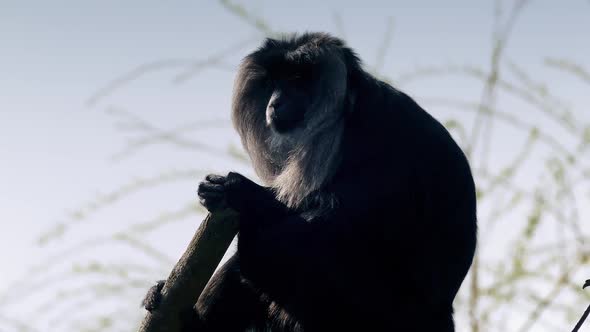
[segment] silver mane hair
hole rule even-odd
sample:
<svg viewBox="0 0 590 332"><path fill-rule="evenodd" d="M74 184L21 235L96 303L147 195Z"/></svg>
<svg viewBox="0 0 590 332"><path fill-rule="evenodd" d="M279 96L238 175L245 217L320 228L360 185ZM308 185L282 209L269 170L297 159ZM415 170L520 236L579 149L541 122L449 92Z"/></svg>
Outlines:
<svg viewBox="0 0 590 332"><path fill-rule="evenodd" d="M315 85L313 100L304 116L303 125L287 133L276 133L266 124L266 109L272 90L265 78L265 68L252 55L244 58L235 81L232 111L232 120L237 131L259 177L269 186L275 189L278 199L290 207L298 207L310 193L319 189L333 176L339 165L341 152L340 148L344 127L344 113L346 90L346 75L345 66L336 53L327 72L321 75Z"/></svg>

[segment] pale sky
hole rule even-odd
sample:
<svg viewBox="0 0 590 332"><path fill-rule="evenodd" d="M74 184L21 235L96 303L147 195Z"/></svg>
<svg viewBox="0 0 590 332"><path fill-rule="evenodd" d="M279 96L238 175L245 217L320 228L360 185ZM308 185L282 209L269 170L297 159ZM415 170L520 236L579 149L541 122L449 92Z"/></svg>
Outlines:
<svg viewBox="0 0 590 332"><path fill-rule="evenodd" d="M261 38L261 34L214 1L14 1L0 0L0 219L4 228L0 233L0 282L6 284L19 279L28 267L90 235L148 220L162 211L177 209L194 199L199 176L130 197L73 228L62 241L38 248L36 241L42 233L67 218L69 212L96 198L97 194L111 192L137 177L150 177L162 172L195 168L220 172L234 168L251 175L248 167L223 158L160 145L147 149L121 161L113 161L111 157L124 148L127 140L137 138L134 133L123 133L116 128L117 117L105 112L110 108L122 109L141 116L163 129L214 119L228 120L233 76L240 58L256 47ZM493 21L493 2L465 0L343 1L279 1L243 2L278 31L328 31L345 38L370 68L373 64L390 16L394 21L391 44L381 70L392 79L417 67L456 64L469 64L487 68ZM531 2L519 19L506 50L508 60L518 63L551 86L553 93L569 101L583 118L589 112L590 89L544 66L545 57L566 58L590 69L590 0L540 0ZM151 72L113 92L92 106L86 101L109 82L143 64L172 59L202 60L245 40L251 41L227 57L220 67L206 69L182 84L172 84L173 78L184 70L174 68ZM464 80L443 84L425 80L403 87L414 97L463 96L478 100L481 87ZM169 228L163 236L152 235L157 247L174 259L182 250L199 220L188 220ZM238 141L229 124L219 128L190 134L221 148ZM100 248L98 255L116 261L122 258L119 248ZM48 318L35 325L42 331L68 331L65 327L52 327ZM524 112L509 101L501 100L505 110ZM27 312L4 308L0 300L0 315L5 309L18 318ZM513 149L510 137L499 138L504 149ZM341 18L344 35L335 22L335 13ZM442 110L430 110L437 117L446 116ZM501 1L508 10L512 1Z"/></svg>

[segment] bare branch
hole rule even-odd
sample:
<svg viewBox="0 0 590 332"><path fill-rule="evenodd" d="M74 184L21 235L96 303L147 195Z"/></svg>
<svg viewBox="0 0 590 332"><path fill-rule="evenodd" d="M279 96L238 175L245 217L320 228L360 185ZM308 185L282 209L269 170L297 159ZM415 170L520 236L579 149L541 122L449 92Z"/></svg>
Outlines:
<svg viewBox="0 0 590 332"><path fill-rule="evenodd" d="M187 249L170 274L161 292L162 298L159 307L155 310L147 314L138 331L143 332L181 332L180 314L193 308L199 297L237 232L238 228L237 214L229 209L209 214L197 231Z"/></svg>

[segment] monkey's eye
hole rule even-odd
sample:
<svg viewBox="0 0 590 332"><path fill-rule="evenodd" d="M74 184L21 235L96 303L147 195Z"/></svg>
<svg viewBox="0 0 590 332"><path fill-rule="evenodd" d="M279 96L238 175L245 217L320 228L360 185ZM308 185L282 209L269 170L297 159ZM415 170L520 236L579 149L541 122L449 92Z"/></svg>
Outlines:
<svg viewBox="0 0 590 332"><path fill-rule="evenodd" d="M298 72L288 76L286 80L292 86L297 89L304 89L309 86L309 76L304 73L303 73Z"/></svg>

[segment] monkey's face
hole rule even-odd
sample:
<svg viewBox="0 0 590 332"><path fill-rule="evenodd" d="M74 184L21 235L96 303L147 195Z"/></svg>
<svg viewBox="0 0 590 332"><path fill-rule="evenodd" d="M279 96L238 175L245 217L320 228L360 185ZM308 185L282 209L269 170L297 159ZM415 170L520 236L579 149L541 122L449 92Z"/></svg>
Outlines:
<svg viewBox="0 0 590 332"><path fill-rule="evenodd" d="M286 133L300 127L304 122L306 112L310 107L312 96L311 97L312 88L311 73L301 70L285 74L278 77L271 78L270 83L272 91L265 110L265 117L266 125L277 133Z"/></svg>
<svg viewBox="0 0 590 332"><path fill-rule="evenodd" d="M271 91L265 111L265 121L267 126L276 133L285 135L301 133L309 134L319 129L328 121L339 119L342 112L346 86L346 74L345 67L337 56L331 55L316 59L308 59L302 60L287 53L278 60L278 65L270 66L267 71Z"/></svg>
<svg viewBox="0 0 590 332"><path fill-rule="evenodd" d="M242 63L235 82L232 110L232 120L253 163L257 172L265 182L277 185L280 174L290 174L287 169L304 168L303 162L323 163L311 157L311 151L322 150L319 146L329 149L337 142L342 132L347 106L350 97L348 83L348 69L343 47L340 41L323 34L307 34L297 38L278 40L269 39L256 51L247 56ZM297 163L293 163L296 154L301 160ZM297 180L297 175L289 177ZM308 185L312 189L318 186Z"/></svg>
<svg viewBox="0 0 590 332"><path fill-rule="evenodd" d="M236 80L233 110L234 122L239 131L245 130L244 125L260 131L267 131L267 135L271 135L288 140L298 140L304 135L310 135L325 129L329 125L342 118L347 85L347 69L339 49L327 41L312 38L308 39L303 38L296 41L268 40L260 49L246 57L241 67Z"/></svg>

